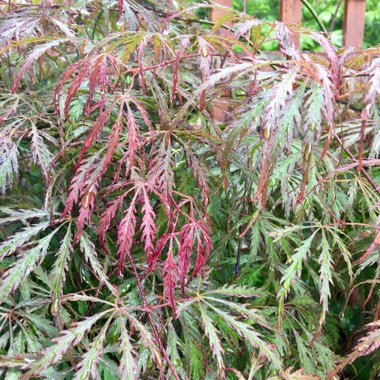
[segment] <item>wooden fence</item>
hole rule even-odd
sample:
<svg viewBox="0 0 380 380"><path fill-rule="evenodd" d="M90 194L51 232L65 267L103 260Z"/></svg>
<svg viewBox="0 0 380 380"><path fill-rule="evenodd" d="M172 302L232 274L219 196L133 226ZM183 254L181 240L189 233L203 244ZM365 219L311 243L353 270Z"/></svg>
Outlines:
<svg viewBox="0 0 380 380"><path fill-rule="evenodd" d="M366 0L345 0L344 8L343 31L343 45L347 47L351 46L354 47L361 48L363 43ZM280 20L288 24L293 24L302 25L302 0L279 0L280 4ZM213 118L218 122L223 122L228 118L229 100L229 94L226 93L225 97L215 103L211 110ZM213 8L211 13L212 21L216 21L224 14L225 10L222 8ZM232 8L232 0L214 0L214 4L218 4L222 6ZM299 34L293 34L293 42L298 48L300 44L300 38Z"/></svg>
<svg viewBox="0 0 380 380"><path fill-rule="evenodd" d="M344 10L343 31L343 45L347 47L350 46L361 48L362 47L365 21L365 14L366 0L345 0ZM280 20L289 24L295 24L302 25L302 4L301 0L280 0ZM214 8L212 11L212 20L215 21L220 18L224 11L220 8ZM213 2L228 7L232 7L232 0L216 0ZM295 35L293 40L298 48L300 43L299 35Z"/></svg>

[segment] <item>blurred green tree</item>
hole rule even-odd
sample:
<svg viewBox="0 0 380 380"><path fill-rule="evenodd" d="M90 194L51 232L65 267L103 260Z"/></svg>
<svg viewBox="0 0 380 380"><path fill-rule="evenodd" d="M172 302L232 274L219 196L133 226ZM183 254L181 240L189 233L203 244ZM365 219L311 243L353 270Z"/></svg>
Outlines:
<svg viewBox="0 0 380 380"><path fill-rule="evenodd" d="M279 19L279 4L280 0L233 0L233 7L241 11L244 9L244 1L247 14L253 15L260 19L273 20ZM380 44L380 35L378 32L380 29L380 5L378 0L366 0L365 30L363 47L366 48ZM328 31L338 3L337 0L313 1L309 1ZM344 1L343 1L338 12L331 36L332 43L338 47L342 45L343 27ZM319 26L314 18L306 7L303 6L302 25L308 28L318 30ZM301 48L307 50L316 50L318 47L315 41L303 36L301 40Z"/></svg>

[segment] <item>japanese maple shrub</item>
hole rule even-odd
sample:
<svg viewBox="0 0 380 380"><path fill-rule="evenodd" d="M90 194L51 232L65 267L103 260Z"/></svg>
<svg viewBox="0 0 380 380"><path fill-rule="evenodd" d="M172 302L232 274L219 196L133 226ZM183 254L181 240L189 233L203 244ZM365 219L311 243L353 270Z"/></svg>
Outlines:
<svg viewBox="0 0 380 380"><path fill-rule="evenodd" d="M380 49L335 49L327 34L268 21L230 10L216 23L196 18L195 13L210 6L175 3L122 1L8 3L1 5L0 183L1 267L0 298L0 370L4 378L97 379L318 379L335 378L359 357L366 357L365 370L374 377L380 365L379 284L379 179L380 119L378 98L380 91ZM292 33L300 33L318 44L322 53L300 52L292 42ZM277 41L279 52L266 52L266 43ZM218 107L226 113L222 123L213 117ZM360 339L355 336L367 325Z"/></svg>

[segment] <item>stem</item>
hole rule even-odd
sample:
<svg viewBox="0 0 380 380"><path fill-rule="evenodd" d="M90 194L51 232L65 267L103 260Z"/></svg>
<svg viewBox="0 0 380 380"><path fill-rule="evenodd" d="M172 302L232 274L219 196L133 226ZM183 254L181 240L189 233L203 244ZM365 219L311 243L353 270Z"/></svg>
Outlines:
<svg viewBox="0 0 380 380"><path fill-rule="evenodd" d="M380 188L373 179L370 175L366 170L362 169L361 172L368 181L375 191L380 194ZM351 159L356 162L356 158L354 156L348 148L344 146L343 142L338 135L334 133L334 137L342 148Z"/></svg>
<svg viewBox="0 0 380 380"><path fill-rule="evenodd" d="M127 255L130 261L131 265L139 290L141 296L144 309L147 311L147 316L157 343L158 347L162 352L165 359L173 375L176 380L181 380L178 374L168 356L160 337L157 329L154 322L150 308L150 306L147 301L144 290L142 285L140 276L138 272L132 256L129 251Z"/></svg>
<svg viewBox="0 0 380 380"><path fill-rule="evenodd" d="M342 3L342 0L339 0L334 13L330 26L329 31L330 35L331 34L337 17L338 13Z"/></svg>
<svg viewBox="0 0 380 380"><path fill-rule="evenodd" d="M92 31L91 40L94 40L97 26L100 19L103 13L103 10L101 9L95 20L93 29Z"/></svg>
<svg viewBox="0 0 380 380"><path fill-rule="evenodd" d="M325 27L314 9L308 1L309 0L301 0L301 1L309 11L315 20L318 24L322 31L326 34L328 33Z"/></svg>

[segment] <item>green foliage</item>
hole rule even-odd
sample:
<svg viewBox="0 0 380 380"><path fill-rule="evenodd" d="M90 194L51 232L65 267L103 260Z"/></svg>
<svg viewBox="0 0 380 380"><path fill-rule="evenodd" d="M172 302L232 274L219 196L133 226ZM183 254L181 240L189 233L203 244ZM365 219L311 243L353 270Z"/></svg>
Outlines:
<svg viewBox="0 0 380 380"><path fill-rule="evenodd" d="M246 12L249 14L261 19L272 20L279 20L279 0L234 0L233 3L234 8L243 11L245 1L246 5ZM367 48L380 44L380 37L378 32L380 25L380 14L378 8L379 5L377 0L366 0L365 26L363 47ZM338 0L319 0L321 1L308 0L310 4L328 32L338 5ZM342 46L343 36L343 25L344 1L342 1L335 20L331 34L331 41L334 46ZM304 4L302 10L302 26L319 31L320 27L313 16ZM318 50L318 45L311 39L306 36L301 36L301 47L305 50ZM266 47L276 48L276 45L272 43Z"/></svg>

